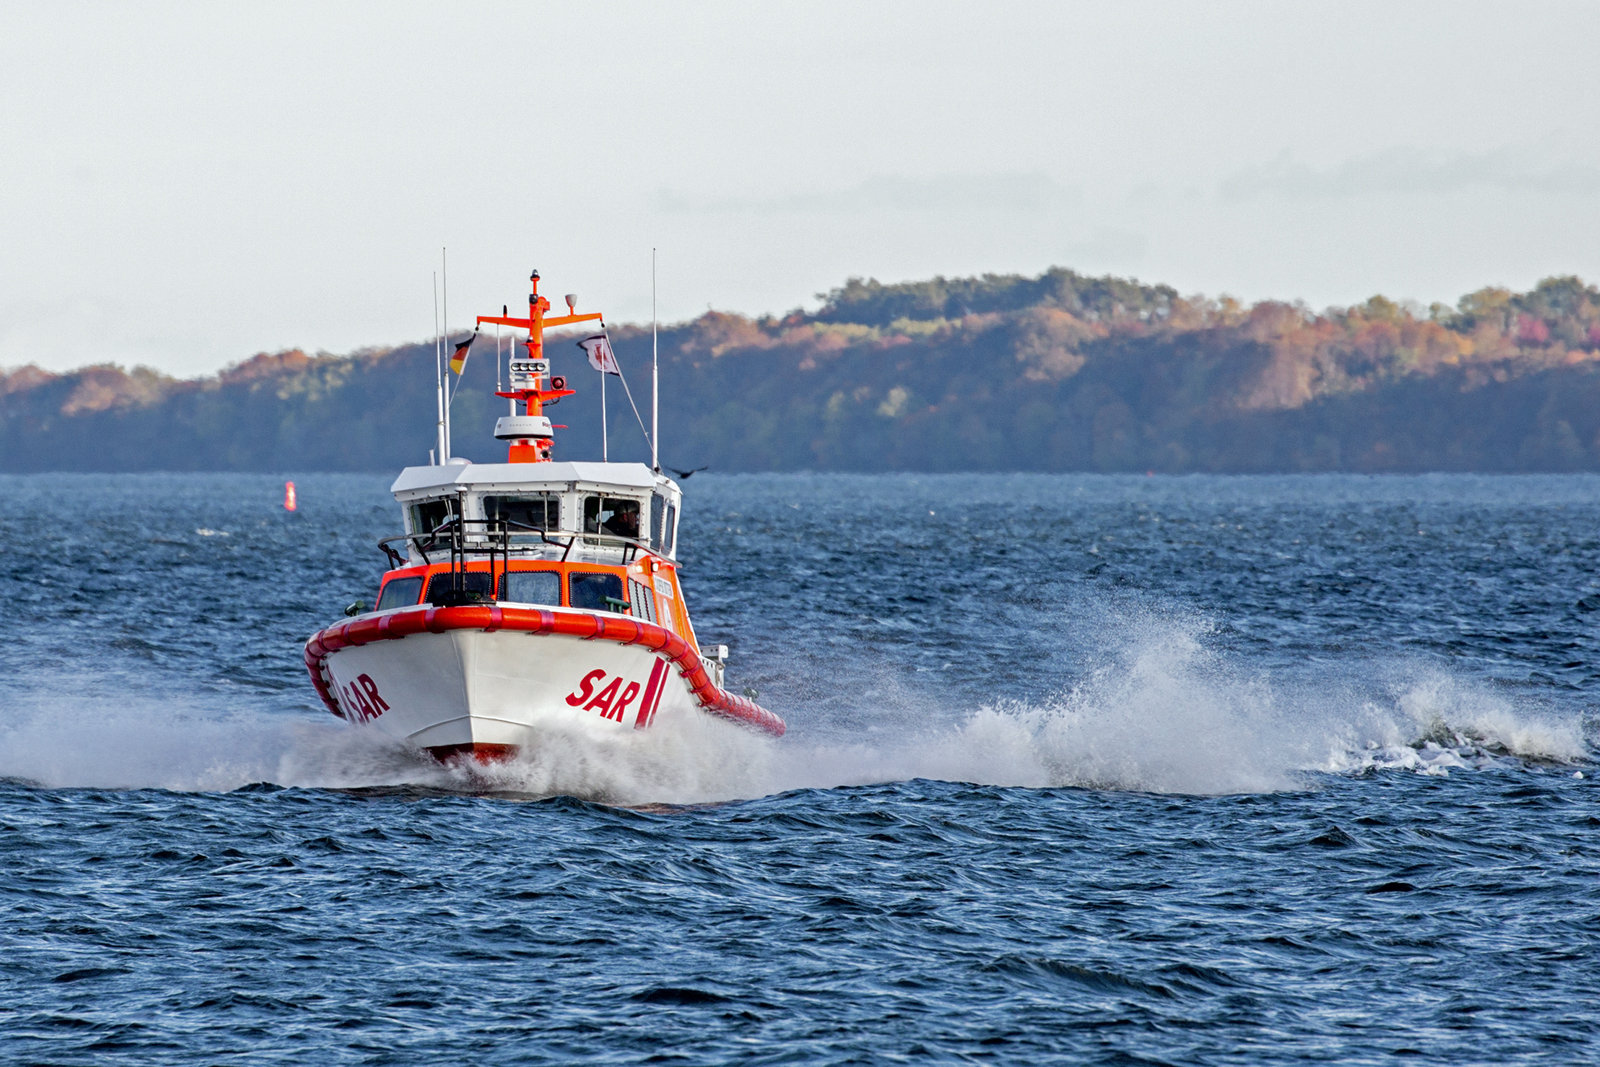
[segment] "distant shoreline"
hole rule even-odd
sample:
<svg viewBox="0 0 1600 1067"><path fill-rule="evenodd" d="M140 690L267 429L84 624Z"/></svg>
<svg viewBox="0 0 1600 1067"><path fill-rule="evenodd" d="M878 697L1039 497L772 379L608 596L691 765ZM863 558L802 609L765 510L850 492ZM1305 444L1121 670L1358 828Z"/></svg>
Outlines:
<svg viewBox="0 0 1600 1067"><path fill-rule="evenodd" d="M754 319L716 311L661 330L663 461L731 471L1018 471L1106 473L1510 473L1600 471L1600 291L1575 277L1549 278L1525 294L1490 287L1429 310L1376 297L1356 307L1314 312L1300 304L1183 297L1170 287L1111 277L1091 278L1058 268L1033 277L1006 275L888 285L853 279L826 296L820 310ZM434 346L430 343L336 355L261 354L212 376L184 380L104 363L57 375L31 366L0 373L0 471L389 471L426 462L433 431ZM489 430L505 405L493 398L494 350L480 345L469 364L453 415L458 452L481 463L502 455ZM599 456L598 381L569 340L552 339L550 354L580 393L562 402L557 455ZM611 331L618 356L637 387L647 379L649 328L629 325ZM645 449L630 413L611 397L612 458L642 459Z"/></svg>

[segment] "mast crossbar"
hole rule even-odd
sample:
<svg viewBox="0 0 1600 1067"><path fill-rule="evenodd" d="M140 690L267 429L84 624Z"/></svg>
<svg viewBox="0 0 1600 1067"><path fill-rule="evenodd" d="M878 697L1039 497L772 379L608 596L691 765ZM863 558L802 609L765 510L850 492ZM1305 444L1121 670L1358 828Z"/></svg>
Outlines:
<svg viewBox="0 0 1600 1067"><path fill-rule="evenodd" d="M557 327L581 322L598 320L603 317L603 313L588 313L554 317L542 317L540 321L544 327ZM495 324L527 329L532 329L532 322L527 318L518 318L499 316L478 316L476 320L478 324Z"/></svg>

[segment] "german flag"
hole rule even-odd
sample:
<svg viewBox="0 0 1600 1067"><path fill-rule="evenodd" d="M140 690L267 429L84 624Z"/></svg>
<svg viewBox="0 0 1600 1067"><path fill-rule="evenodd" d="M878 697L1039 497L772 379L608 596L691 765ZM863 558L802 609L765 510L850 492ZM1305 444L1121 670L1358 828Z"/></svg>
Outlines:
<svg viewBox="0 0 1600 1067"><path fill-rule="evenodd" d="M454 353L449 362L450 371L458 375L462 374L467 360L469 350L475 339L475 333L467 338L467 340L456 345Z"/></svg>

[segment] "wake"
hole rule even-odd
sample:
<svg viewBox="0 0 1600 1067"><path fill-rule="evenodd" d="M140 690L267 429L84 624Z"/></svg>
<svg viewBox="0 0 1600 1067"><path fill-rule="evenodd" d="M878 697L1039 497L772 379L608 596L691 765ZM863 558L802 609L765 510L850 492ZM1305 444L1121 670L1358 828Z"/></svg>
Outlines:
<svg viewBox="0 0 1600 1067"><path fill-rule="evenodd" d="M926 778L1000 786L1067 787L1183 794L1249 793L1307 788L1319 774L1398 769L1433 775L1515 761L1578 764L1593 758L1579 716L1516 704L1484 684L1404 661L1347 665L1343 673L1317 678L1277 678L1212 652L1206 643L1212 625L1202 618L1173 618L1142 613L1113 620L1100 665L1040 701L1000 701L950 715L925 706L874 709L901 735L898 741L819 740L794 746L780 767L786 789Z"/></svg>
<svg viewBox="0 0 1600 1067"><path fill-rule="evenodd" d="M547 737L512 762L484 767L443 767L426 756L335 720L263 706L223 709L127 695L128 685L81 684L75 689L16 688L0 702L0 777L48 787L156 788L179 791L225 791L260 782L303 788L348 789L386 786L541 796L568 795L610 804L707 803L779 793L923 778L995 786L1084 788L1182 794L1248 793L1307 788L1318 774L1397 770L1436 775L1516 761L1585 764L1593 757L1578 716L1515 703L1484 684L1413 664L1364 662L1323 678L1277 678L1212 652L1205 619L1124 618L1094 667L1042 699L961 706L961 700L908 697L856 710L869 732L808 721L805 709L790 710L791 734L778 743L708 716L659 722L649 732Z"/></svg>

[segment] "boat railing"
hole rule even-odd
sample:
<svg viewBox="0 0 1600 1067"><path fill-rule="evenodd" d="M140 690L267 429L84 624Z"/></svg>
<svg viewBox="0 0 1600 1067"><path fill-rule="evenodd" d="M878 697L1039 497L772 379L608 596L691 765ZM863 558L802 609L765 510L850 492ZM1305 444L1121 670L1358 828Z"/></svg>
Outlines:
<svg viewBox="0 0 1600 1067"><path fill-rule="evenodd" d="M400 534L381 539L377 543L388 559L391 569L404 566L408 558L393 546L402 542L414 550L428 566L434 563L433 553L448 554L453 573L469 560L486 556L493 572L496 556L507 562L514 551L546 546L561 550L560 561L567 562L576 546L619 549L623 566L641 555L653 554L654 550L646 543L637 539L610 533L553 530L505 519L467 519L451 517L430 532Z"/></svg>

